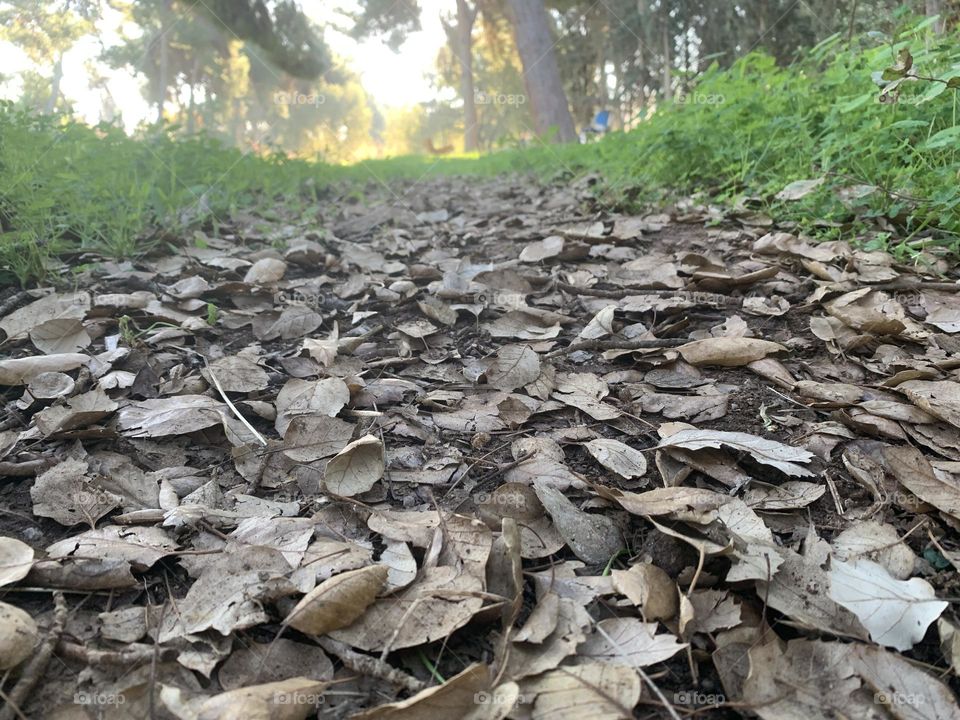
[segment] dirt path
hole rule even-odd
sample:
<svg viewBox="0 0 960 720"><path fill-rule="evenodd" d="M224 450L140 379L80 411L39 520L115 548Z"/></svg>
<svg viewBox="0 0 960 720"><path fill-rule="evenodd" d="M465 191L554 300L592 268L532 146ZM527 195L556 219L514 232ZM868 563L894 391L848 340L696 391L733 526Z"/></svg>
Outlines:
<svg viewBox="0 0 960 720"><path fill-rule="evenodd" d="M955 717L959 639L954 611L932 598L958 596L960 497L960 297L956 266L928 251L906 267L884 253L803 241L756 214L722 219L696 204L630 217L596 206L587 182L544 188L520 181L433 179L328 196L302 218L238 216L172 250L133 264L102 262L78 274L76 287L5 296L6 360L0 361L6 408L0 436L0 600L28 612L20 632L0 630L13 669L3 687L28 718L337 718L389 703L364 718L504 718L742 717L838 716L876 718L922 705L929 718ZM44 641L53 652L49 663L13 662Z"/></svg>

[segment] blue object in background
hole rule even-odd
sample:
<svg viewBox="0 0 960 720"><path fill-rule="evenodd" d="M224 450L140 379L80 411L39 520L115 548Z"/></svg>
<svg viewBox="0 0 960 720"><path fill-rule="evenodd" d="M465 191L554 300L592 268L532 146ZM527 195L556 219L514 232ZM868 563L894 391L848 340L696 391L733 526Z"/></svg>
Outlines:
<svg viewBox="0 0 960 720"><path fill-rule="evenodd" d="M607 132L610 128L609 125L610 116L610 112L606 110L601 110L596 115L591 125L591 131L601 133Z"/></svg>

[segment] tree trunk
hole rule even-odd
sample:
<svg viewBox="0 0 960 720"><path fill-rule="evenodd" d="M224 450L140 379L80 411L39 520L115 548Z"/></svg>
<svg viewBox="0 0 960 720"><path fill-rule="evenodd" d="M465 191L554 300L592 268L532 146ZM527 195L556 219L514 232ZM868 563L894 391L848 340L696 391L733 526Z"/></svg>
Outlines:
<svg viewBox="0 0 960 720"><path fill-rule="evenodd" d="M199 58L195 58L191 73L189 80L190 84L187 123L187 133L191 135L195 133L196 129L196 90L197 80L199 76L201 63Z"/></svg>
<svg viewBox="0 0 960 720"><path fill-rule="evenodd" d="M51 80L51 91L45 109L45 114L52 114L56 108L56 104L60 94L60 87L63 74L63 54L59 53L53 69L53 74Z"/></svg>
<svg viewBox="0 0 960 720"><path fill-rule="evenodd" d="M940 15L939 19L934 23L933 28L934 33L938 35L943 34L945 26L945 20L943 16L942 0L925 0L925 5L926 15L929 17Z"/></svg>
<svg viewBox="0 0 960 720"><path fill-rule="evenodd" d="M667 22L669 18L666 18L662 27L662 42L663 62L661 86L662 93L664 100L670 100L672 97L672 60L670 42L670 34Z"/></svg>
<svg viewBox="0 0 960 720"><path fill-rule="evenodd" d="M157 104L157 113L156 122L162 125L164 118L164 105L166 96L169 72L169 62L168 45L164 31L159 38L160 48L158 87L156 102Z"/></svg>
<svg viewBox="0 0 960 720"><path fill-rule="evenodd" d="M554 41L550 32L547 13L542 0L508 0L516 44L521 58L525 85L530 103L537 133L543 137L554 130L553 141L570 142L576 140L576 133L561 80L555 55L553 51Z"/></svg>
<svg viewBox="0 0 960 720"><path fill-rule="evenodd" d="M453 28L441 18L442 23L451 46L458 59L461 71L460 86L464 112L464 151L473 152L479 149L479 128L476 107L476 99L473 72L472 45L472 30L478 11L478 5L471 7L467 0L457 0L457 26Z"/></svg>

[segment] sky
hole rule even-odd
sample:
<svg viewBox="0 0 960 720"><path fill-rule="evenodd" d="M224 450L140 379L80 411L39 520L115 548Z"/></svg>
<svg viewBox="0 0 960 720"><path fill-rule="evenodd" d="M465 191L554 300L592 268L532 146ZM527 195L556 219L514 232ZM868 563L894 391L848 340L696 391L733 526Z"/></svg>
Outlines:
<svg viewBox="0 0 960 720"><path fill-rule="evenodd" d="M357 10L356 0L300 0L305 13L325 29L324 37L331 49L359 74L364 87L382 109L408 106L437 97L430 79L438 52L446 41L439 17L441 11L449 11L451 0L420 0L422 30L409 36L399 53L395 53L378 40L369 40L359 43L335 28L345 25L344 11ZM90 88L86 67L99 53L98 39L92 37L81 40L65 57L62 91L73 103L76 112L91 124L99 121L104 91ZM99 70L107 79L107 89L122 113L124 125L128 131L155 112L141 96L139 80L128 72L113 71L101 66ZM30 62L19 49L7 43L0 43L0 65L6 77L30 67ZM108 45L119 42L119 15L108 15L100 25L101 41ZM20 82L15 78L0 85L0 98L16 98L20 91Z"/></svg>
<svg viewBox="0 0 960 720"><path fill-rule="evenodd" d="M434 68L438 50L445 44L444 32L439 19L441 11L449 11L453 3L449 0L420 0L422 30L409 36L400 53L395 53L378 40L359 43L341 33L328 31L325 36L328 43L337 54L347 59L352 68L360 74L363 85L382 107L402 107L435 98L436 93L427 76ZM329 27L328 20L337 17L340 8L356 9L356 2L345 0L334 2L322 0L302 0L303 9L318 23Z"/></svg>

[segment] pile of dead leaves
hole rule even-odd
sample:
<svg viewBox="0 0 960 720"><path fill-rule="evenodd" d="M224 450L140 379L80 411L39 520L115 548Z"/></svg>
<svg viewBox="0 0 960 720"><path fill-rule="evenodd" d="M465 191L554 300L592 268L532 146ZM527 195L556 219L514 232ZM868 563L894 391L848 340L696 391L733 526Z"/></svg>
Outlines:
<svg viewBox="0 0 960 720"><path fill-rule="evenodd" d="M840 242L813 244L755 217L707 233L712 210L691 205L644 217L577 214L583 190L445 180L417 188L408 207L333 204L289 225L242 217L215 239L199 234L184 249L132 265L103 262L81 276L84 290L42 289L9 296L3 306L5 413L0 429L0 660L5 718L297 719L306 717L532 719L716 716L945 720L960 716L953 692L960 655L960 627L948 602L960 587L960 284L946 258L921 250L910 267Z"/></svg>

